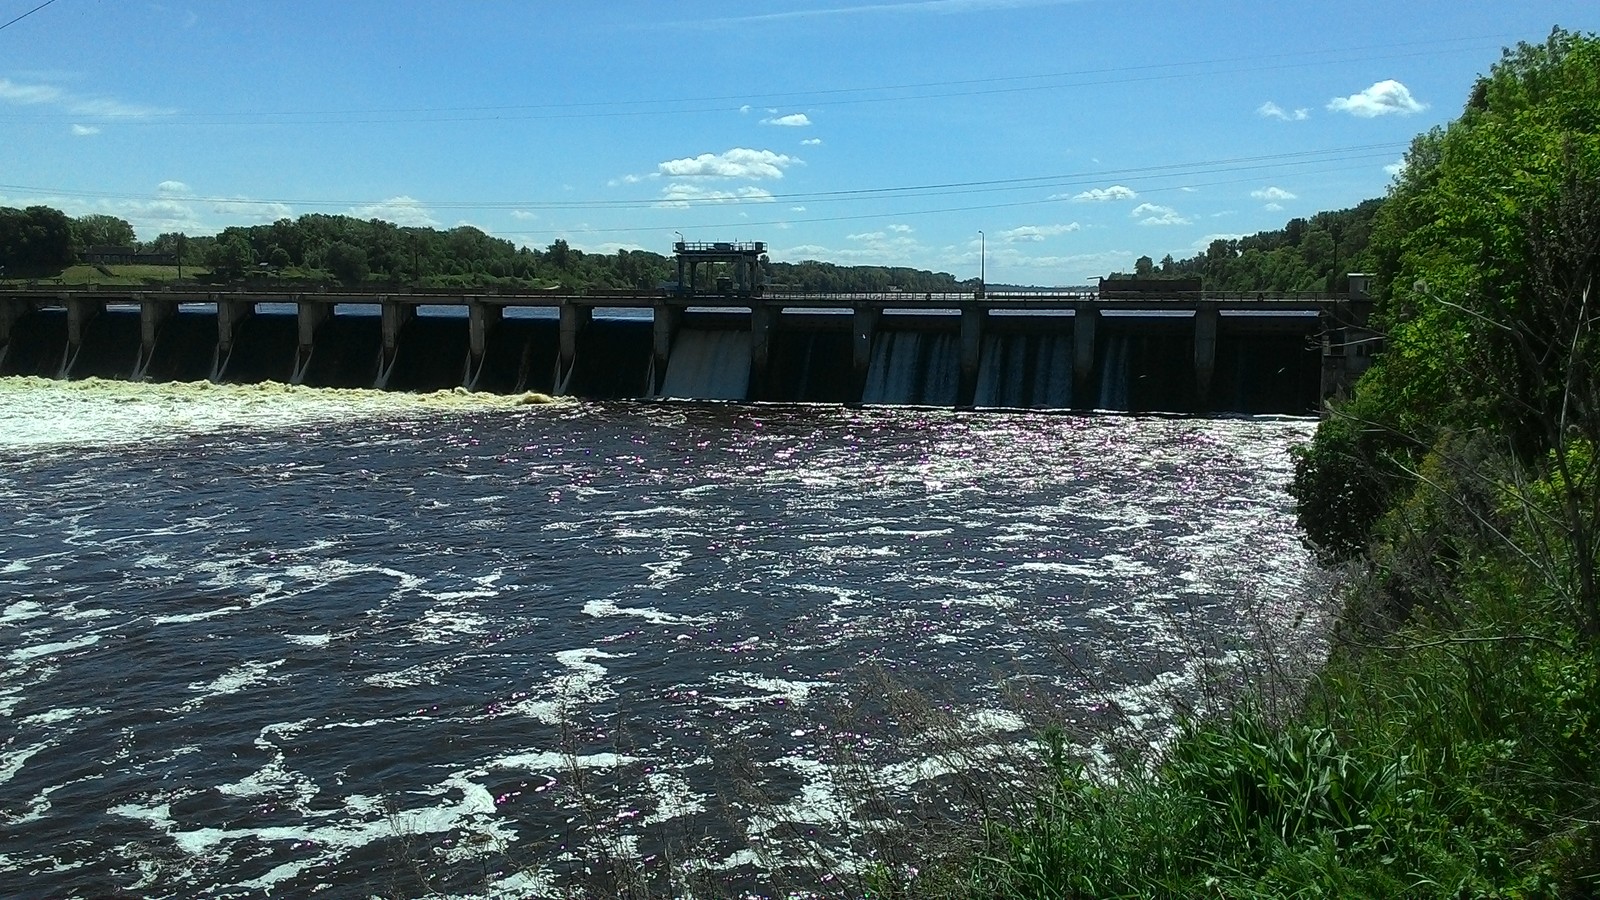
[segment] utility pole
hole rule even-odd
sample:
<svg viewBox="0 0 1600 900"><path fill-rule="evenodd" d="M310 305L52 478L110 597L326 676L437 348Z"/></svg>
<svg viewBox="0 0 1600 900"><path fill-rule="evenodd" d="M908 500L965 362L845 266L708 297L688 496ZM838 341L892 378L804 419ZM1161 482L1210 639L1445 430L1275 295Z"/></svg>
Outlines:
<svg viewBox="0 0 1600 900"><path fill-rule="evenodd" d="M980 300L984 297L986 284L986 238L983 230L979 230L978 233L980 237L980 282L977 295Z"/></svg>

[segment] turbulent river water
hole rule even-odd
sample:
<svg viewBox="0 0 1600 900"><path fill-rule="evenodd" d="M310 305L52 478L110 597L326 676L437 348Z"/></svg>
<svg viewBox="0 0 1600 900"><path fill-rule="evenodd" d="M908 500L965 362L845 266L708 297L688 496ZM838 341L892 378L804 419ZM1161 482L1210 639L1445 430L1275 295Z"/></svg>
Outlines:
<svg viewBox="0 0 1600 900"><path fill-rule="evenodd" d="M1208 672L1244 660L1263 637L1314 642L1326 579L1299 544L1285 490L1292 446L1312 432L1305 419L1199 419L866 407L637 404L522 405L506 397L0 379L0 893L17 896L549 895L622 864L660 888L719 878L755 890L808 861L813 872L853 872L875 860L859 836L881 821L928 814L921 793L953 774L889 697L921 696L972 755L1025 743L1045 718L1083 725L1109 719L1157 740Z"/></svg>

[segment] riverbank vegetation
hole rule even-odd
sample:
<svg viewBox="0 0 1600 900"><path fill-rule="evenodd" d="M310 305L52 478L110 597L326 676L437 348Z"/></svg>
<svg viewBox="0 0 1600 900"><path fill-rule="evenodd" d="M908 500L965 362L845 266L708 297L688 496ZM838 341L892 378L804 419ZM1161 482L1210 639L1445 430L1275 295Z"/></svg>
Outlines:
<svg viewBox="0 0 1600 900"><path fill-rule="evenodd" d="M1140 759L1108 775L1082 769L1060 743L1052 744L1049 775L1028 803L990 824L977 854L938 890L981 897L1179 897L1202 896L1593 897L1600 893L1600 468L1593 457L1600 433L1600 38L1557 31L1545 43L1512 49L1473 87L1460 119L1415 139L1396 184L1372 217L1369 256L1386 351L1300 454L1293 486L1302 524L1323 557L1354 570L1331 657L1295 713L1278 716L1251 705L1191 726L1153 763ZM916 894L929 883L886 886L885 893Z"/></svg>

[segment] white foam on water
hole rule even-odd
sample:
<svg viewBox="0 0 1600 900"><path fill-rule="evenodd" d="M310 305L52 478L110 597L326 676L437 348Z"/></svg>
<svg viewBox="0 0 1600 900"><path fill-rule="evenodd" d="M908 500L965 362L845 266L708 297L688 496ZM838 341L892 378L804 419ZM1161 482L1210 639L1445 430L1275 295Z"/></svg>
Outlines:
<svg viewBox="0 0 1600 900"><path fill-rule="evenodd" d="M304 812L310 802L320 793L320 789L312 780L301 774L287 769L280 750L279 755L256 772L237 781L219 785L214 789L225 795L248 798L261 797L292 798L294 808Z"/></svg>
<svg viewBox="0 0 1600 900"><path fill-rule="evenodd" d="M332 636L328 634L284 634L285 640L298 645L319 648L328 646L332 640Z"/></svg>
<svg viewBox="0 0 1600 900"><path fill-rule="evenodd" d="M91 634L72 640L20 648L11 652L7 657L13 662L20 663L46 656L56 655L86 648L97 644L102 639L96 634Z"/></svg>
<svg viewBox="0 0 1600 900"><path fill-rule="evenodd" d="M155 624L161 625L170 624L184 624L197 622L234 614L246 610L245 606L231 605L207 611L187 614L181 614L158 616L152 617L151 621Z"/></svg>
<svg viewBox="0 0 1600 900"><path fill-rule="evenodd" d="M616 769L637 763L641 760L637 757L614 753L577 754L553 751L526 752L494 758L483 764L479 772L502 770L526 771L530 773L557 776L581 769Z"/></svg>
<svg viewBox="0 0 1600 900"><path fill-rule="evenodd" d="M481 634L486 630L489 621L485 616L473 611L436 608L427 611L417 620L407 626L419 642L438 644L455 644L457 637ZM490 592L488 596L494 596L496 592Z"/></svg>
<svg viewBox="0 0 1600 900"><path fill-rule="evenodd" d="M9 782L21 770L28 759L56 745L57 741L52 739L18 749L0 752L0 785Z"/></svg>
<svg viewBox="0 0 1600 900"><path fill-rule="evenodd" d="M0 574L17 574L30 571L31 567L25 562L18 560L7 563L4 567L0 567Z"/></svg>
<svg viewBox="0 0 1600 900"><path fill-rule="evenodd" d="M619 655L607 653L592 647L560 651L553 655L569 672L557 676L537 692L542 698L524 700L510 707L509 711L536 719L547 724L558 725L566 721L571 713L579 707L605 701L617 695L606 683L608 669L593 660L619 658Z"/></svg>
<svg viewBox="0 0 1600 900"><path fill-rule="evenodd" d="M787 824L831 825L850 821L853 804L843 796L835 779L836 770L822 761L789 754L776 760L771 765L788 768L801 778L800 792L787 803L752 811L748 821L748 830L751 835L762 836Z"/></svg>
<svg viewBox="0 0 1600 900"><path fill-rule="evenodd" d="M207 382L179 383L138 383L91 378L68 382L27 376L0 378L0 449L43 449L60 446L101 447L151 443L202 434L272 431L300 426L365 421L416 420L463 412L524 409L533 395L510 396L456 390L422 394L352 389L312 388L271 383L244 385L220 385Z"/></svg>
<svg viewBox="0 0 1600 900"><path fill-rule="evenodd" d="M713 675L711 679L713 684L746 687L763 693L751 696L719 697L707 694L704 699L731 709L739 709L759 704L784 701L797 706L805 704L809 700L813 689L829 687L826 683L796 681L746 673L733 672Z"/></svg>
<svg viewBox="0 0 1600 900"><path fill-rule="evenodd" d="M54 617L66 621L83 621L99 619L118 615L115 611L101 608L79 609L78 604L75 602L66 604L54 613Z"/></svg>
<svg viewBox="0 0 1600 900"><path fill-rule="evenodd" d="M37 727L54 725L84 716L101 714L106 712L105 708L93 707L60 708L59 709L24 717L18 720L20 725Z"/></svg>
<svg viewBox="0 0 1600 900"><path fill-rule="evenodd" d="M418 665L392 672L379 673L368 676L362 680L371 686L394 689L408 688L439 683L445 675L458 666L464 660L453 658Z"/></svg>
<svg viewBox="0 0 1600 900"><path fill-rule="evenodd" d="M713 616L684 616L665 613L653 607L623 607L618 605L615 600L607 598L587 601L582 610L584 614L595 618L616 617L635 617L657 625L701 624L717 621Z"/></svg>
<svg viewBox="0 0 1600 900"><path fill-rule="evenodd" d="M0 626L7 626L41 617L46 614L42 605L34 601L28 600L22 600L10 603L0 615Z"/></svg>
<svg viewBox="0 0 1600 900"><path fill-rule="evenodd" d="M180 708L181 712L197 708L208 700L241 692L271 679L271 671L285 664L286 660L280 659L273 661L248 661L233 668L209 682L191 682L187 688L201 695L186 702Z"/></svg>
<svg viewBox="0 0 1600 900"><path fill-rule="evenodd" d="M389 840L410 840L422 835L457 834L461 845L472 849L471 858L479 846L511 847L518 839L509 822L498 815L491 793L466 777L452 776L440 785L415 794L443 799L439 804L398 810L375 798L353 795L346 798L342 811L308 812L301 825L230 828L203 827L185 830L172 814L170 802L145 805L126 803L106 810L111 815L143 822L167 836L178 849L195 860L208 862L227 856L232 847L257 843L287 845L304 856L278 865L262 875L228 884L207 884L207 891L245 890L267 892L315 867L335 868L353 852L374 843Z"/></svg>
<svg viewBox="0 0 1600 900"><path fill-rule="evenodd" d="M25 698L29 689L45 683L59 673L60 666L47 664L26 667L23 671L30 678L13 680L12 683L0 686L0 716L10 717Z"/></svg>
<svg viewBox="0 0 1600 900"><path fill-rule="evenodd" d="M694 791L685 777L674 772L655 771L645 775L645 782L655 800L655 809L644 820L644 825L651 826L675 819L698 814L707 810L710 797Z"/></svg>

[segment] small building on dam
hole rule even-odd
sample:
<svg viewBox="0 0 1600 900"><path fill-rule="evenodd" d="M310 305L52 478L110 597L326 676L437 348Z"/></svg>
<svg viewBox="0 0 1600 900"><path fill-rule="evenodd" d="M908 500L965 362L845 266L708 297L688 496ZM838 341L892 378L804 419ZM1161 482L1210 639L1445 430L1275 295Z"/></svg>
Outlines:
<svg viewBox="0 0 1600 900"><path fill-rule="evenodd" d="M1366 278L1351 276L1351 293L1217 295L1173 283L1107 282L1083 289L932 294L814 294L767 290L741 261L761 245L678 245L681 279L654 292L500 293L482 291L211 288L0 287L0 375L171 381L262 382L417 391L457 388L502 392L534 391L594 399L682 399L1259 414L1312 414L1363 371L1375 342L1367 327ZM729 262L735 276L699 275Z"/></svg>

